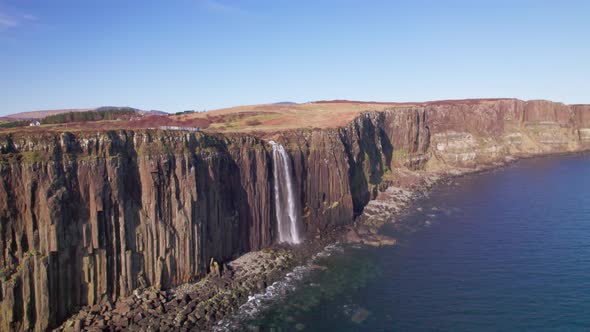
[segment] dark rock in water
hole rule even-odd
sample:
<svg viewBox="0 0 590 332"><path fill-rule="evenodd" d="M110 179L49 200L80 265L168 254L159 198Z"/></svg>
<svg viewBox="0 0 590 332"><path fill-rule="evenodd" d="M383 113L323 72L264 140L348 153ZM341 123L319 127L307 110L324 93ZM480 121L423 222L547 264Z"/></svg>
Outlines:
<svg viewBox="0 0 590 332"><path fill-rule="evenodd" d="M369 311L364 308L360 308L352 315L351 320L353 322L359 324L366 320L370 313Z"/></svg>
<svg viewBox="0 0 590 332"><path fill-rule="evenodd" d="M383 246L392 246L396 244L397 243L396 239L384 235L380 235L380 245Z"/></svg>
<svg viewBox="0 0 590 332"><path fill-rule="evenodd" d="M391 246L396 244L396 240L393 238L388 236L367 231L361 234L360 235L356 229L352 228L346 233L345 238L348 243L356 243L363 244L376 247L385 246Z"/></svg>

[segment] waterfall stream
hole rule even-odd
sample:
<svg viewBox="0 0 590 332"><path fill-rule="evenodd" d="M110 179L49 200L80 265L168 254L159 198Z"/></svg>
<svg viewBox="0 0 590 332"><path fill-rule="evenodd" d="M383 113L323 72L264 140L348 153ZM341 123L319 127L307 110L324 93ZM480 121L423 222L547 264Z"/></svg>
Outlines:
<svg viewBox="0 0 590 332"><path fill-rule="evenodd" d="M275 208L278 225L278 230L279 242L283 242L296 244L301 242L299 226L300 212L299 205L293 182L290 163L291 161L289 156L282 145L270 140L272 148L274 182Z"/></svg>

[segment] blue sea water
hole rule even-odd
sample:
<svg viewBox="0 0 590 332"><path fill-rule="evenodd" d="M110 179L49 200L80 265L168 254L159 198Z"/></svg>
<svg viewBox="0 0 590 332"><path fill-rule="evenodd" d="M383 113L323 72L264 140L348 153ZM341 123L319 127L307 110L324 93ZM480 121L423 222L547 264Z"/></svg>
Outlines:
<svg viewBox="0 0 590 332"><path fill-rule="evenodd" d="M590 156L586 154L523 160L503 169L459 178L438 186L398 222L385 226L383 231L398 238L400 244L395 247L374 248L343 246L340 251L316 260L314 268L298 281L293 291L283 296L243 325L246 330L273 331L590 331Z"/></svg>

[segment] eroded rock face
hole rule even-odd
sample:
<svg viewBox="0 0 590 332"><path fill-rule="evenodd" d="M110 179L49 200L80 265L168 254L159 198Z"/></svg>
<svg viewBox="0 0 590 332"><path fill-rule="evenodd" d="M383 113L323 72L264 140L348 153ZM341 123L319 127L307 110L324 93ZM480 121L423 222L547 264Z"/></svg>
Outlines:
<svg viewBox="0 0 590 332"><path fill-rule="evenodd" d="M149 286L166 288L206 275L211 260L224 263L246 252L267 247L275 241L275 225L270 148L263 139L243 134L219 135L192 132L143 130L127 131L2 135L0 142L0 330L43 330L58 325L82 306L107 302L131 294L134 289ZM363 113L344 128L289 131L274 137L285 146L292 158L295 181L300 193L305 237L315 237L352 222L372 199L396 181L396 170L411 169L432 173L499 163L523 155L584 150L590 147L590 106L571 106L543 101L498 100L477 103L429 105Z"/></svg>
<svg viewBox="0 0 590 332"><path fill-rule="evenodd" d="M89 136L62 134L46 140L30 141L26 138L8 139L1 169L1 219L0 264L5 277L2 281L2 322L4 329L27 329L31 326L41 330L59 323L78 307L115 299L141 286L169 287L206 274L209 260L227 261L242 253L269 246L272 239L271 203L268 155L261 141L255 138L233 137L219 138L191 133L136 133L122 131Z"/></svg>

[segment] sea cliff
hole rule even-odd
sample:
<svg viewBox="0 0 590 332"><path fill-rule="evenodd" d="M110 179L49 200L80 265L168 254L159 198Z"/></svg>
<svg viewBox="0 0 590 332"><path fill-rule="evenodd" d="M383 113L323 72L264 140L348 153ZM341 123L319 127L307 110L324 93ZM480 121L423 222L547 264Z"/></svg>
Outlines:
<svg viewBox="0 0 590 332"><path fill-rule="evenodd" d="M498 165L525 156L586 150L590 148L590 105L567 105L546 101L523 101L511 99L442 102L420 105L399 106L360 113L347 125L331 128L302 128L279 132L241 133L192 132L148 129L106 131L44 132L13 132L0 134L0 330L46 330L57 326L83 306L114 301L144 287L168 288L201 278L210 272L210 260L224 264L248 252L267 248L277 241L271 148L267 141L271 139L283 145L291 158L294 183L301 208L303 238L312 239L352 223L369 203L396 181L400 169L422 174L448 174Z"/></svg>

